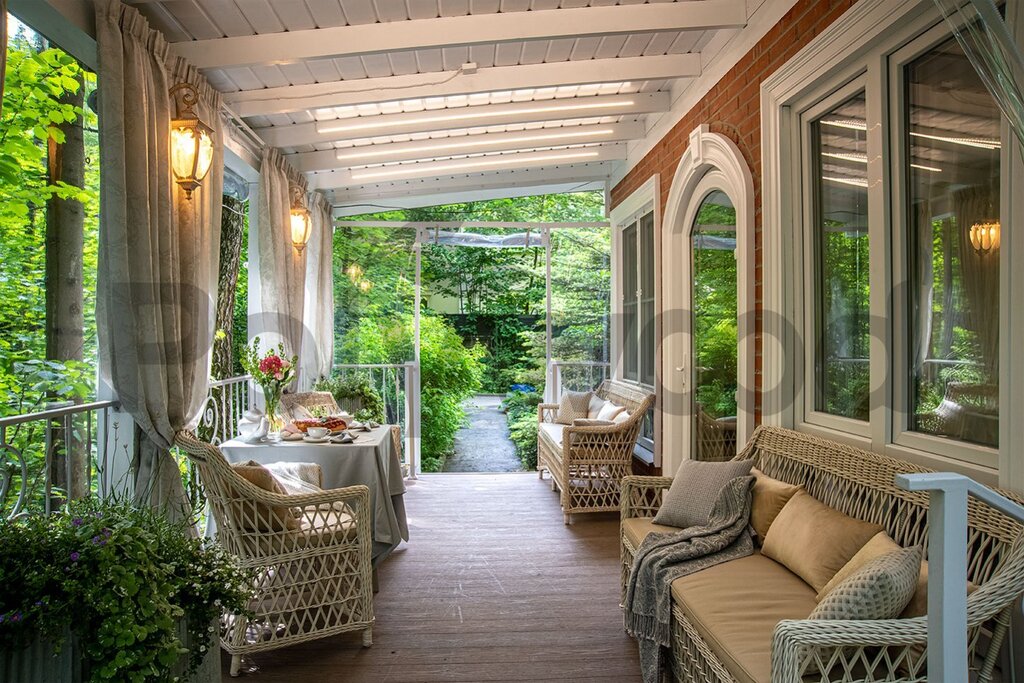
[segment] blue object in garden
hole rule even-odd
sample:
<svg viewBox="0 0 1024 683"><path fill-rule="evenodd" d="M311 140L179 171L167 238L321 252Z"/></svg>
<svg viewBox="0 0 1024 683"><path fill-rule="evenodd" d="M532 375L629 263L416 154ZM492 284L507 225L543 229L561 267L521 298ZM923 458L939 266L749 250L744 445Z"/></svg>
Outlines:
<svg viewBox="0 0 1024 683"><path fill-rule="evenodd" d="M536 388L530 385L526 384L514 384L510 386L510 392L515 392L532 393L536 391Z"/></svg>

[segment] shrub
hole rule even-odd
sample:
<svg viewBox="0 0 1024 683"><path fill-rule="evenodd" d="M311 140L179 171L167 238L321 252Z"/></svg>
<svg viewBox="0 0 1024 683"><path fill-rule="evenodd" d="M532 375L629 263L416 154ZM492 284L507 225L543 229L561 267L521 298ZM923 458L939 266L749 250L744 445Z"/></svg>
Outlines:
<svg viewBox="0 0 1024 683"><path fill-rule="evenodd" d="M252 576L211 540L192 537L183 524L172 523L152 509L93 499L74 502L63 512L0 523L0 580L6 589L0 595L0 649L18 649L37 637L59 645L68 631L82 642L84 670L88 681L166 681L183 653L189 654L189 674L203 661L206 644L189 653L177 636L177 623L184 618L192 643L211 643L210 622L221 616L222 608L238 612L247 608Z"/></svg>
<svg viewBox="0 0 1024 683"><path fill-rule="evenodd" d="M422 315L420 323L421 343L420 360L421 378L421 428L422 470L426 472L438 471L445 458L453 451L455 435L464 422L465 414L462 402L480 389L483 371L482 359L486 352L479 344L467 348L455 329L445 320L436 316ZM408 314L385 321L365 317L347 332L342 345L342 353L346 361L358 363L402 363L413 357L414 341L413 317Z"/></svg>
<svg viewBox="0 0 1024 683"><path fill-rule="evenodd" d="M370 420L382 423L387 421L384 401L380 394L372 384L369 378L361 374L355 374L347 376L336 375L317 381L314 388L319 391L329 391L341 407L345 408L347 404L358 403L360 407L354 415L357 419Z"/></svg>
<svg viewBox="0 0 1024 683"><path fill-rule="evenodd" d="M514 445L518 456L526 469L535 469L537 462L537 434L538 430L537 413L537 406L543 401L540 393L515 390L509 393L503 402L503 407L506 412L510 439Z"/></svg>

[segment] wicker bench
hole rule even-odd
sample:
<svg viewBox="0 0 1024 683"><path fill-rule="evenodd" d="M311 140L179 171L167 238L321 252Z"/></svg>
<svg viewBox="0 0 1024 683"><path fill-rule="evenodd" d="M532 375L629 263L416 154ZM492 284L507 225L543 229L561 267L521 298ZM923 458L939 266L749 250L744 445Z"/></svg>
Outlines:
<svg viewBox="0 0 1024 683"><path fill-rule="evenodd" d="M929 471L911 464L789 430L760 426L737 458L754 458L757 467L771 477L804 486L814 498L853 517L882 525L895 542L905 546L926 543L928 494L903 491L894 485L895 474ZM771 683L796 683L808 675L815 681L920 681L926 678L927 616L883 621L814 621L796 618L768 625L762 650L770 655ZM979 587L968 596L969 649L978 682L989 683L1007 631L1011 612L1024 589L1024 547L1021 524L973 498L969 504L968 579ZM693 616L673 593L672 669L676 681L729 682L752 679L748 671L740 672L714 636L700 630L708 627ZM654 517L672 478L631 476L622 480L621 553L624 586L635 550L639 529L658 531L646 518ZM753 610L739 615L753 620L757 615ZM1020 503L1020 496L1001 492Z"/></svg>
<svg viewBox="0 0 1024 683"><path fill-rule="evenodd" d="M550 473L553 490L558 488L565 524L571 523L571 515L577 513L619 510L621 478L631 474L633 452L642 423L654 402L654 396L626 383L605 380L594 393L604 399L629 410L630 418L615 425L577 427L555 423L559 404L541 404L538 408L538 476L542 478L545 470Z"/></svg>

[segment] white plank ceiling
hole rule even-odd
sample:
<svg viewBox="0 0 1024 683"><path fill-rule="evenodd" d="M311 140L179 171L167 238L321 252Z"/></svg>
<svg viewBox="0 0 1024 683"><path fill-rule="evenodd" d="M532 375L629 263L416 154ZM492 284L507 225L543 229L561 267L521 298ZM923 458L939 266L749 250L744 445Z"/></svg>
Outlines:
<svg viewBox="0 0 1024 683"><path fill-rule="evenodd" d="M703 53L718 33L741 31L747 18L745 0L685 0L681 2L630 0L125 0L138 7L181 53L200 66L231 108L268 144L276 146L338 203L366 203L400 195L408 207L410 194L422 194L425 200L471 198L484 188L492 198L505 178L511 194L573 186L597 187L609 177L612 163L620 163L625 139L643 137L647 117L669 110L672 91L695 77L714 55ZM372 185L359 184L359 178L374 178ZM353 155L353 148L373 154Z"/></svg>

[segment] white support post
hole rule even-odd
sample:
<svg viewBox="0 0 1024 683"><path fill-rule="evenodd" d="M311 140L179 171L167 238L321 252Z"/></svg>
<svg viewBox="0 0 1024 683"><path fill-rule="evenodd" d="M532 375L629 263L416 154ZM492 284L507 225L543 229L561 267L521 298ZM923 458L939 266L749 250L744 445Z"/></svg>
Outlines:
<svg viewBox="0 0 1024 683"><path fill-rule="evenodd" d="M545 250L545 282L546 288L545 345L546 379L545 394L549 403L558 400L553 396L555 379L552 363L553 359L552 326L552 274L551 257L552 253L551 242L551 231L550 227L544 227L541 232Z"/></svg>
<svg viewBox="0 0 1024 683"><path fill-rule="evenodd" d="M414 245L415 255L414 324L414 366L412 370L412 389L407 388L407 392L412 392L413 397L412 410L408 412L408 420L412 423L413 447L410 459L410 478L416 480L420 464L421 433L420 429L421 407L420 366L421 360L421 336L420 332L422 285L422 256L423 228L418 228Z"/></svg>
<svg viewBox="0 0 1024 683"><path fill-rule="evenodd" d="M903 474L896 477L896 484L905 490L929 491L929 531L928 554L929 566L928 589L928 677L932 683L958 683L968 680L967 639L967 499L972 480L960 475L948 473Z"/></svg>

